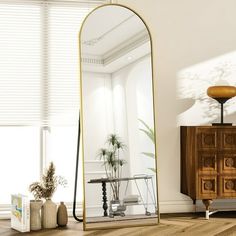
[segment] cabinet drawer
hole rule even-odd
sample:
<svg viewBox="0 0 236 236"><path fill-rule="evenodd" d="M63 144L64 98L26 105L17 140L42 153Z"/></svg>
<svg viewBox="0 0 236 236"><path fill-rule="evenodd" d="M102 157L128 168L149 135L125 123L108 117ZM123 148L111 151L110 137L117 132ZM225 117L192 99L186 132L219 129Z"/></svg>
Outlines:
<svg viewBox="0 0 236 236"><path fill-rule="evenodd" d="M217 133L217 129L200 128L198 129L197 130L197 145L198 149L202 150L217 149L218 144Z"/></svg>
<svg viewBox="0 0 236 236"><path fill-rule="evenodd" d="M200 175L203 174L208 174L206 175L213 174L217 174L218 169L218 165L217 154L216 152L209 152L199 151L198 154L198 172Z"/></svg>
<svg viewBox="0 0 236 236"><path fill-rule="evenodd" d="M232 175L232 174L236 175L236 153L231 153L223 152L218 155L219 163L219 174L227 174Z"/></svg>
<svg viewBox="0 0 236 236"><path fill-rule="evenodd" d="M233 176L220 176L219 179L218 189L219 191L218 198L231 198L236 197L236 177L235 175Z"/></svg>
<svg viewBox="0 0 236 236"><path fill-rule="evenodd" d="M198 179L198 199L212 199L217 198L217 176L215 175L213 176L199 176Z"/></svg>
<svg viewBox="0 0 236 236"><path fill-rule="evenodd" d="M230 150L235 149L236 151L236 129L229 129L226 128L222 130L219 130L220 142L220 148L226 150Z"/></svg>

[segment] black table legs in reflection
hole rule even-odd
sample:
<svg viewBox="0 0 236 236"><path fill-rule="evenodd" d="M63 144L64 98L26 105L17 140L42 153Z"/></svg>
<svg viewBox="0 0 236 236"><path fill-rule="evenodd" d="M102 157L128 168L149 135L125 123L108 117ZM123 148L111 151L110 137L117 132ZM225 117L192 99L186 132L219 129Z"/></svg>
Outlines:
<svg viewBox="0 0 236 236"><path fill-rule="evenodd" d="M107 211L108 208L107 201L106 186L106 182L102 182L102 188L103 200L103 204L104 216L103 214L104 217L108 216Z"/></svg>
<svg viewBox="0 0 236 236"><path fill-rule="evenodd" d="M147 203L144 202L142 196L142 195L137 184L136 180L144 180L145 184L146 182L147 190L150 194L151 192L151 191L148 187L147 181L150 180L152 185L153 197L152 195L153 202L153 206L154 204L157 209L156 200L154 199L156 199L154 191L154 187L152 180L153 176L152 175L148 175L143 174L139 175L136 175L132 177L116 178L107 178L91 179L87 182L91 184L97 183L95 184L102 183L102 187L103 203L103 208L104 212L103 216L105 217L108 216L107 209L108 209L107 198L106 183L125 181L128 183L130 182L128 181L135 181L135 183L139 192L140 196L142 200L141 204L142 203L144 207L147 207Z"/></svg>

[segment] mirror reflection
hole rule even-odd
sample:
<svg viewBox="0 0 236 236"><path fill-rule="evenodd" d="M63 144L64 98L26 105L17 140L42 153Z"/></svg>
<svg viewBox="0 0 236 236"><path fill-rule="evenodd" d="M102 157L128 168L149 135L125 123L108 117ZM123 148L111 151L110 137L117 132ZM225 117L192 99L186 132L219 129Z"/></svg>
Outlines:
<svg viewBox="0 0 236 236"><path fill-rule="evenodd" d="M81 62L82 76L81 80L82 102L82 123L83 145L85 207L84 212L85 228L106 228L127 225L146 225L158 222L158 206L156 174L156 166L154 134L153 90L150 36L144 23L133 11L119 5L106 5L97 9L90 14L85 21L80 36Z"/></svg>

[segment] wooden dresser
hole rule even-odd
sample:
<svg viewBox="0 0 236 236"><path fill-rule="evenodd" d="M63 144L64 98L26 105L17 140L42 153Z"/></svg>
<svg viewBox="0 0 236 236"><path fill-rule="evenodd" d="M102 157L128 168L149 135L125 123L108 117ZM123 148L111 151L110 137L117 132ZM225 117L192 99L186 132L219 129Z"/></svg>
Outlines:
<svg viewBox="0 0 236 236"><path fill-rule="evenodd" d="M196 200L203 200L207 211L213 199L217 199L236 198L236 126L182 126L181 129L181 192L191 197L195 203Z"/></svg>

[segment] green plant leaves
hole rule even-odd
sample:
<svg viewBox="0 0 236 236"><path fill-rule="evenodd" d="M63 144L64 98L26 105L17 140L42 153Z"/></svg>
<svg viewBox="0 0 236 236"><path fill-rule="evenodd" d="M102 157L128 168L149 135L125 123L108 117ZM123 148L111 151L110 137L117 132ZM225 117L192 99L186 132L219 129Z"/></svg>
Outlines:
<svg viewBox="0 0 236 236"><path fill-rule="evenodd" d="M146 134L151 140L154 144L155 142L155 135L154 130L147 125L143 120L139 119L138 120L145 126L146 130L141 128L140 130Z"/></svg>
<svg viewBox="0 0 236 236"><path fill-rule="evenodd" d="M138 119L143 125L146 129L140 128L139 130L143 132L143 133L147 135L154 145L155 145L155 135L154 130L147 125L143 120L139 119ZM150 158L154 159L156 158L155 153L147 152L142 152L142 154ZM150 170L156 173L156 169L154 168L147 168Z"/></svg>
<svg viewBox="0 0 236 236"><path fill-rule="evenodd" d="M105 168L107 178L116 179L117 179L121 178L122 174L122 169L123 165L127 162L123 159L120 159L120 150L124 150L125 147L126 149L126 145L121 141L120 137L115 134L109 134L107 138L106 143L109 146L106 148L102 148L98 150L98 152L97 156L103 161L103 165ZM120 183L116 182L110 182L111 187L113 192L113 199L119 199Z"/></svg>
<svg viewBox="0 0 236 236"><path fill-rule="evenodd" d="M156 173L156 169L154 168L147 168L150 170Z"/></svg>
<svg viewBox="0 0 236 236"><path fill-rule="evenodd" d="M142 152L142 154L143 154L154 159L155 159L155 154L154 153L146 152Z"/></svg>

